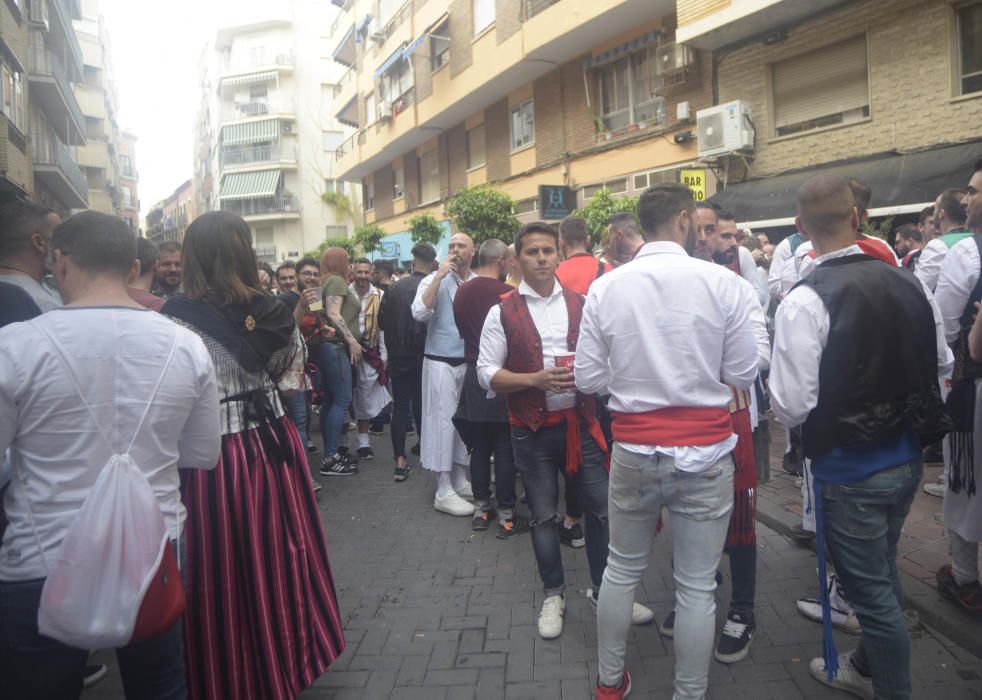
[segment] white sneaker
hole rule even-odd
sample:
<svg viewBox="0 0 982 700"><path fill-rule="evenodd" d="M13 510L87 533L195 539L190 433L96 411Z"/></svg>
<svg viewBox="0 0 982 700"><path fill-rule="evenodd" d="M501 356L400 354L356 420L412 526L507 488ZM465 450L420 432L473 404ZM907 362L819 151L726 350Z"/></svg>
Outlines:
<svg viewBox="0 0 982 700"><path fill-rule="evenodd" d="M438 511L456 516L471 516L474 512L474 505L461 498L456 492L452 491L444 497L437 493L434 500L434 508Z"/></svg>
<svg viewBox="0 0 982 700"><path fill-rule="evenodd" d="M546 598L542 606L538 620L538 632L541 638L549 640L557 638L561 635L563 628L563 619L565 608L565 600L563 595L553 595Z"/></svg>
<svg viewBox="0 0 982 700"><path fill-rule="evenodd" d="M861 626L850 605L843 594L837 577L835 573L828 575L827 584L829 592L831 615L831 620L833 627L848 634L859 635L861 631ZM819 598L799 598L796 604L799 613L808 619L821 624L823 620L821 603Z"/></svg>
<svg viewBox="0 0 982 700"><path fill-rule="evenodd" d="M654 614L652 610L634 601L632 611L632 625L643 625L651 623L654 619ZM597 608L598 600L594 591L592 588L588 588L586 592L587 597L595 612Z"/></svg>
<svg viewBox="0 0 982 700"><path fill-rule="evenodd" d="M454 487L454 491L461 497L465 499L473 499L473 492L472 487L470 482L465 482L464 487L459 488Z"/></svg>
<svg viewBox="0 0 982 700"><path fill-rule="evenodd" d="M934 483L922 485L923 491L929 495L941 498L945 497L944 496L946 485L944 472L942 472Z"/></svg>
<svg viewBox="0 0 982 700"><path fill-rule="evenodd" d="M872 679L861 675L851 662L851 653L841 653L838 658L839 669L831 681L825 670L825 663L823 658L813 658L809 665L810 676L827 686L841 690L866 700L874 700L874 693Z"/></svg>

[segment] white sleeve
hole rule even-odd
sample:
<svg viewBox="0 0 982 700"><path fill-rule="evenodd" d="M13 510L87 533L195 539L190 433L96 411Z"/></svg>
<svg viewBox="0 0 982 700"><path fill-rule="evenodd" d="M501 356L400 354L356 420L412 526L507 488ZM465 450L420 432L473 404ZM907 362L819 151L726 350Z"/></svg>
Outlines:
<svg viewBox="0 0 982 700"><path fill-rule="evenodd" d="M435 304L433 309L426 307L422 300L423 295L432 283L435 277L435 273L431 273L420 281L416 294L411 306L411 312L414 319L420 322L427 322L431 319L435 312Z"/></svg>
<svg viewBox="0 0 982 700"><path fill-rule="evenodd" d="M953 246L943 260L934 296L941 313L946 337L949 343L956 340L960 331L960 319L979 276L979 255L974 240L970 238L959 242Z"/></svg>
<svg viewBox="0 0 982 700"><path fill-rule="evenodd" d="M768 383L770 390L772 408L780 422L787 427L793 427L803 423L817 404L819 393L819 373L822 354L827 342L830 322L828 313L819 296L809 287L799 287L789 294L778 308L775 321L775 336Z"/></svg>
<svg viewBox="0 0 982 700"><path fill-rule="evenodd" d="M721 299L726 316L726 320L721 367L721 377L722 381L738 389L747 389L752 386L758 373L758 353L754 325L751 319L751 308L760 311L760 306L754 296L752 286L744 280L730 279L735 283L721 290L726 297Z"/></svg>
<svg viewBox="0 0 982 700"><path fill-rule="evenodd" d="M5 455L7 450L13 442L16 436L18 428L18 405L22 388L22 382L18 374L16 361L20 353L17 347L12 343L14 339L13 324L7 327L7 332L0 336L0 454Z"/></svg>
<svg viewBox="0 0 982 700"><path fill-rule="evenodd" d="M919 278L929 291L934 292L937 286L941 264L945 256L947 249L941 241L936 239L929 242L924 248L918 259L914 274Z"/></svg>
<svg viewBox="0 0 982 700"><path fill-rule="evenodd" d="M771 350L766 318L763 307L759 305L748 304L748 311L756 342L758 363L758 372L766 371L769 367Z"/></svg>
<svg viewBox="0 0 982 700"><path fill-rule="evenodd" d="M600 324L601 317L597 295L591 290L586 299L581 323L574 364L574 377L577 388L581 393L601 395L606 394L611 377L611 369L609 360L610 350L605 340Z"/></svg>
<svg viewBox="0 0 982 700"><path fill-rule="evenodd" d="M761 306L765 306L768 302L768 291L761 283L757 271L757 265L750 251L742 246L738 246L738 252L740 267L740 273L743 279L747 280L753 287L756 295Z"/></svg>
<svg viewBox="0 0 982 700"><path fill-rule="evenodd" d="M507 359L507 343L500 317L500 305L496 305L490 309L483 325L479 348L479 356L477 361L476 368L479 384L488 391L488 397L492 398L495 394L491 388L491 381L496 373L502 369Z"/></svg>
<svg viewBox="0 0 982 700"><path fill-rule="evenodd" d="M939 308L933 295L924 282L920 281L922 287L930 305L935 324L939 381L943 397L945 393L945 380L950 379L954 364L954 356L946 341L943 319Z"/></svg>
<svg viewBox="0 0 982 700"><path fill-rule="evenodd" d="M190 337L187 341L191 346L190 351L194 358L194 368L197 374L196 383L199 388L199 393L184 425L178 445L178 468L213 469L217 464L221 450L221 431L219 401L215 371L208 352L200 338L187 333Z"/></svg>
<svg viewBox="0 0 982 700"><path fill-rule="evenodd" d="M776 247L773 254L767 280L768 290L772 298L780 302L786 294L782 288L782 276L783 268L791 258L792 254L789 240L785 237Z"/></svg>

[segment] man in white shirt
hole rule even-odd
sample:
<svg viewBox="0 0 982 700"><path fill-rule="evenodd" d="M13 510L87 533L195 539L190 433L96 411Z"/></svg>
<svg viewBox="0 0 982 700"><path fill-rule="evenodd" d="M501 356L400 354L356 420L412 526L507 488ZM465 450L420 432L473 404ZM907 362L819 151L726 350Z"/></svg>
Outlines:
<svg viewBox="0 0 982 700"><path fill-rule="evenodd" d="M751 286L729 271L711 263L689 257L697 242L696 209L690 189L674 183L654 186L641 195L637 211L646 242L633 260L595 281L587 298L575 365L576 387L585 394L609 394L615 444L612 452L609 493L610 551L598 608L599 681L607 697L622 697L628 677L623 660L634 592L645 571L661 509L669 510L673 541L676 594L674 632L676 659L674 697L683 700L705 697L715 629L715 581L733 500L733 465L731 453L736 443L729 411L731 387L750 389L758 371L758 348L749 311L759 303Z"/></svg>
<svg viewBox="0 0 982 700"><path fill-rule="evenodd" d="M89 211L62 223L52 238L55 277L68 306L0 330L0 452L8 450L13 476L3 503L9 520L0 549L0 596L4 613L0 619L0 698L78 697L88 652L40 636L36 625L43 583L81 506L111 455L127 451L145 474L158 500L170 538L179 545L185 514L180 498L178 468L214 468L220 452L219 408L214 370L205 346L196 335L132 301L127 292L127 277L137 267L135 239L123 220ZM119 661L127 697L156 698L184 696L184 677L181 624L177 623L170 631L121 650Z"/></svg>
<svg viewBox="0 0 982 700"><path fill-rule="evenodd" d="M747 248L738 244L737 239L738 230L734 215L724 210L716 211L709 205L701 201L697 214L700 220L710 220L715 216L716 221L713 234L710 238L710 243L713 247L713 260L718 264L728 267L750 283L757 294L761 307L766 306L768 299L768 290L761 282L753 255Z"/></svg>
<svg viewBox="0 0 982 700"><path fill-rule="evenodd" d="M562 633L565 604L565 586L558 527L558 478L561 468L577 485L584 513L586 551L593 587L587 591L588 599L595 605L607 559L607 474L605 468L607 444L596 416L595 397L575 391L570 363L576 351L583 304L582 297L562 287L554 275L559 263L559 236L554 228L540 221L524 226L516 236L515 245L524 281L489 311L482 331L477 368L479 384L490 391L506 394L515 462L522 479L532 516L532 542L545 597L538 621L538 632L543 639L554 639ZM632 617L638 625L653 620L651 610L635 604Z"/></svg>
<svg viewBox="0 0 982 700"><path fill-rule="evenodd" d="M939 591L969 614L982 614L982 587L979 580L979 544L982 540L982 496L977 489L982 476L982 366L972 359L967 346L968 336L982 296L982 255L982 157L976 163L963 200L966 213L966 226L971 235L953 245L943 260L935 296L943 318L945 336L955 351L956 359L947 406L956 426L946 439L943 520L949 539L951 562L936 572Z"/></svg>
<svg viewBox="0 0 982 700"><path fill-rule="evenodd" d="M923 287L908 274L867 256L854 237L860 218L847 180L825 174L811 179L798 192L797 228L808 233L817 254L814 271L787 295L778 310L770 382L773 410L786 426L803 425L803 449L814 473L818 552L824 552L826 544L845 592L863 627L857 651L839 656L834 650L830 603L826 585L825 556L818 557L826 644L826 657L812 660L809 673L822 683L864 697L910 698L910 649L896 564L896 545L920 479L922 441L931 442L950 427L941 405L940 379L953 362L940 329L940 319Z"/></svg>
<svg viewBox="0 0 982 700"><path fill-rule="evenodd" d="M372 284L373 265L371 261L363 258L355 260L352 269L354 280L349 287L349 292L359 299L361 307L358 318L359 328L358 340L362 345L364 351L363 360L353 368L355 376L352 407L357 421L358 458L365 460L374 459L374 453L370 445L369 429L371 421L379 415L391 401L391 395L385 385L379 382L380 372L384 370L386 355L384 340L378 324L382 292Z"/></svg>
<svg viewBox="0 0 982 700"><path fill-rule="evenodd" d="M437 488L433 506L438 511L457 516L472 516L475 507L465 499L474 496L468 477L468 458L466 449L452 422L458 405L466 370L465 347L454 320L453 303L457 289L474 275L470 268L474 252L474 242L466 233L457 233L450 238L447 257L436 271L420 281L411 309L414 320L427 324L427 333L423 364L422 386L421 463L424 468L437 473Z"/></svg>
<svg viewBox="0 0 982 700"><path fill-rule="evenodd" d="M938 232L938 237L927 240L916 267L915 274L933 293L936 289L942 263L950 249L957 243L972 235L966 225L966 212L962 202L966 194L965 189L949 188L937 196L934 207L934 230Z"/></svg>

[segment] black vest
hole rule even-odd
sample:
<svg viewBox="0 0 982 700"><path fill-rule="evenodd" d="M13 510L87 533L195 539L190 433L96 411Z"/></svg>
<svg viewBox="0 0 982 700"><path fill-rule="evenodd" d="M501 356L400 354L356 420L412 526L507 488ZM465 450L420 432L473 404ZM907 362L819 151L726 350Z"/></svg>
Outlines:
<svg viewBox="0 0 982 700"><path fill-rule="evenodd" d="M982 272L981 270L978 280L968 299L965 307L960 318L960 331L953 347L955 362L952 379L954 383L964 379L971 380L982 378L982 365L972 360L968 347L968 338L976 315L975 303L982 300ZM982 260L982 234L975 234L972 238L979 250L980 260Z"/></svg>
<svg viewBox="0 0 982 700"><path fill-rule="evenodd" d="M828 339L821 358L818 402L804 423L802 434L805 455L813 459L836 448L859 447L899 437L906 429L911 429L928 445L951 427L940 396L935 325L932 309L918 281L909 273L861 253L824 262L799 284L810 286L821 298L831 318Z"/></svg>

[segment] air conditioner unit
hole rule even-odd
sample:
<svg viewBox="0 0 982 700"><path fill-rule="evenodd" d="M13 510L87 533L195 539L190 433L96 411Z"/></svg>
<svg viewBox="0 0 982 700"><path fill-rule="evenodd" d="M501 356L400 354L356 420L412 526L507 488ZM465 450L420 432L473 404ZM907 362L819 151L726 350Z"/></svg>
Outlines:
<svg viewBox="0 0 982 700"><path fill-rule="evenodd" d="M386 32L382 31L376 31L371 34L371 39L380 45L385 43L387 36Z"/></svg>
<svg viewBox="0 0 982 700"><path fill-rule="evenodd" d="M382 121L388 121L392 119L393 113L392 106L392 102L388 100L383 100L379 106L379 119Z"/></svg>
<svg viewBox="0 0 982 700"><path fill-rule="evenodd" d="M694 55L691 49L685 45L672 42L659 46L656 51L656 75L661 76L674 75L683 72L693 63Z"/></svg>
<svg viewBox="0 0 982 700"><path fill-rule="evenodd" d="M698 150L700 158L709 158L738 152L753 151L755 136L751 118L751 106L748 101L738 100L697 111L697 130Z"/></svg>
<svg viewBox="0 0 982 700"><path fill-rule="evenodd" d="M294 124L291 122L283 122L282 127L282 133L286 134L290 134L294 132Z"/></svg>

